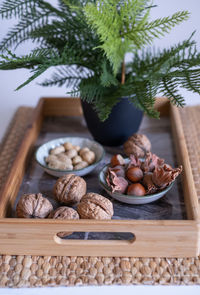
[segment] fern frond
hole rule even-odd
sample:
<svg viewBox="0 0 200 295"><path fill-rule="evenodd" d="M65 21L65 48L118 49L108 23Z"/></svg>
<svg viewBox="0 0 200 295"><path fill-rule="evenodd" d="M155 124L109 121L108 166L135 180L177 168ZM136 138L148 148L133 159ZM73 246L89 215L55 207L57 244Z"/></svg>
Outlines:
<svg viewBox="0 0 200 295"><path fill-rule="evenodd" d="M0 55L1 58L0 63L0 69L3 70L13 69L22 68L32 68L35 66L42 64L46 62L47 64L49 59L57 57L57 53L55 50L46 48L42 48L42 49L39 48L34 50L29 54L24 56L17 56L10 51L7 51L8 55Z"/></svg>
<svg viewBox="0 0 200 295"><path fill-rule="evenodd" d="M101 85L107 87L112 86L110 85L115 85L115 86L119 84L119 82L113 74L112 71L112 69L106 61L104 61L102 65L102 72L100 77Z"/></svg>
<svg viewBox="0 0 200 295"><path fill-rule="evenodd" d="M49 66L47 65L40 65L35 69L34 70L34 74L27 79L26 81L16 88L16 90L18 90L25 86L34 80L47 70Z"/></svg>
<svg viewBox="0 0 200 295"><path fill-rule="evenodd" d="M42 25L47 24L49 15L50 15L50 12L48 11L41 12L37 11L37 12L34 16L34 18L32 14L27 14L26 16L22 16L21 21L12 29L8 32L6 37L1 41L0 46L0 51L5 51L6 48L13 46L13 45L18 43L21 39L25 39L29 34L29 32L38 26Z"/></svg>
<svg viewBox="0 0 200 295"><path fill-rule="evenodd" d="M100 0L93 3L95 4L89 3L83 8L88 23L97 33L102 43L99 47L102 49L113 66L114 74L117 74L118 71L126 53L132 49L130 48L138 49L145 45L150 44L155 37L157 38L170 31L170 29L188 18L188 12L184 11L175 13L170 17L162 18L150 22L148 21L151 5L148 6L149 1L141 0L135 0L131 1L127 0L123 1L108 0L106 1Z"/></svg>
<svg viewBox="0 0 200 295"><path fill-rule="evenodd" d="M51 79L47 79L39 85L46 86L55 86L55 85L60 87L64 85L65 85L66 88L70 87L74 89L77 88L81 80L89 77L92 74L86 69L80 69L76 67L66 67L62 66L64 67L59 67L56 71L52 76Z"/></svg>
<svg viewBox="0 0 200 295"><path fill-rule="evenodd" d="M25 14L31 10L36 7L36 1L34 0L5 0L2 4L0 8L0 15L2 18L9 19L13 17L19 17L19 18L24 14Z"/></svg>
<svg viewBox="0 0 200 295"><path fill-rule="evenodd" d="M182 11L174 14L170 17L166 17L157 19L153 21L144 23L142 27L140 23L137 25L133 26L133 28L128 30L128 32L124 34L129 39L134 41L138 48L140 48L145 45L152 43L152 42L154 38L158 38L165 35L165 33L169 33L171 29L175 26L188 19L189 15L190 14L186 11Z"/></svg>

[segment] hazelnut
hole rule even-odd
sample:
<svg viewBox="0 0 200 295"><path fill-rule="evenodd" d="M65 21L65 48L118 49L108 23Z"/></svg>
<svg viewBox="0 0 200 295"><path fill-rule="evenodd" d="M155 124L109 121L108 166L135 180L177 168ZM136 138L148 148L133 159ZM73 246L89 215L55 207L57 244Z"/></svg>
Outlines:
<svg viewBox="0 0 200 295"><path fill-rule="evenodd" d="M119 154L114 155L111 159L110 164L111 162L111 167L114 167L120 165L124 165L125 163L124 158Z"/></svg>
<svg viewBox="0 0 200 295"><path fill-rule="evenodd" d="M83 153L82 154L82 159L89 164L92 164L95 160L95 153L94 152L90 150L91 151L87 151Z"/></svg>
<svg viewBox="0 0 200 295"><path fill-rule="evenodd" d="M73 149L74 148L72 144L69 142L65 142L63 145L65 150L67 151Z"/></svg>
<svg viewBox="0 0 200 295"><path fill-rule="evenodd" d="M126 173L126 177L131 181L133 182L137 182L141 180L143 178L143 174L142 170L138 167L129 167L131 168L127 169Z"/></svg>
<svg viewBox="0 0 200 295"><path fill-rule="evenodd" d="M74 170L79 170L87 167L88 165L88 163L84 161L82 161L80 162L74 166Z"/></svg>
<svg viewBox="0 0 200 295"><path fill-rule="evenodd" d="M50 154L52 155L56 155L60 153L65 152L65 150L64 146L60 145L61 146L56 147L52 149L51 148Z"/></svg>
<svg viewBox="0 0 200 295"><path fill-rule="evenodd" d="M78 215L77 211L72 208L64 206L62 206L53 211L49 214L48 218L57 219L62 219L75 220L79 219L79 215ZM69 235L73 233L71 232L60 232L56 235L60 237L62 237L61 238Z"/></svg>
<svg viewBox="0 0 200 295"><path fill-rule="evenodd" d="M81 162L82 160L82 158L78 155L76 156L72 159L73 166L74 165L75 165Z"/></svg>
<svg viewBox="0 0 200 295"><path fill-rule="evenodd" d="M134 183L130 185L129 184L127 191L127 195L142 196L144 196L146 192L144 186L143 186L139 183Z"/></svg>
<svg viewBox="0 0 200 295"><path fill-rule="evenodd" d="M116 166L112 168L111 167L112 171L114 171L117 176L119 177L123 177L124 179L125 175L125 171L124 166L123 166L117 165L119 166Z"/></svg>
<svg viewBox="0 0 200 295"><path fill-rule="evenodd" d="M79 154L82 158L82 154L86 152L87 150L87 152L90 151L89 148L86 147L79 150Z"/></svg>
<svg viewBox="0 0 200 295"><path fill-rule="evenodd" d="M45 218L53 209L53 207L49 200L43 197L41 193L37 193L39 194L25 194L22 196L21 197L17 205L16 209L17 217L22 218Z"/></svg>
<svg viewBox="0 0 200 295"><path fill-rule="evenodd" d="M76 155L77 157L77 151L74 149L70 149L72 150L68 150L66 153L66 154L70 159L75 157Z"/></svg>
<svg viewBox="0 0 200 295"><path fill-rule="evenodd" d="M80 177L73 174L68 174L58 179L55 184L53 189L55 197L56 197L59 202L67 204L74 204L78 203L85 194L86 192L86 183L84 179Z"/></svg>
<svg viewBox="0 0 200 295"><path fill-rule="evenodd" d="M151 148L151 144L148 138L143 134L133 134L133 135L128 138L128 139L124 144L124 151L127 156L129 156L132 154L137 157L140 158L146 157L145 156L147 152L150 152Z"/></svg>
<svg viewBox="0 0 200 295"><path fill-rule="evenodd" d="M81 201L78 205L77 210L81 218L86 219L110 219L113 215L113 205L111 201L101 195L94 193L87 193L81 200Z"/></svg>

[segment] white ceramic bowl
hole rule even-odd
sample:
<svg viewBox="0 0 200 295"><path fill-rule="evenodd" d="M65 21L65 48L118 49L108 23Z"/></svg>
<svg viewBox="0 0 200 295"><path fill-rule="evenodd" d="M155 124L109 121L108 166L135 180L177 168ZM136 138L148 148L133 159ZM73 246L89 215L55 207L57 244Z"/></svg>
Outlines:
<svg viewBox="0 0 200 295"><path fill-rule="evenodd" d="M137 205L140 204L145 204L153 202L159 199L165 195L171 188L173 185L173 183L172 183L166 188L160 192L158 193L142 196L140 196L128 195L116 192L112 193L111 188L107 185L106 178L107 169L109 165L109 164L105 166L104 166L102 170L100 171L99 176L99 182L103 189L113 198L119 201L124 203ZM126 161L127 163L127 158Z"/></svg>
<svg viewBox="0 0 200 295"><path fill-rule="evenodd" d="M35 154L35 158L38 164L49 174L58 177L71 173L75 174L79 176L83 176L89 173L97 166L104 156L105 152L103 146L98 143L94 141L87 138L75 137L66 137L64 138L60 138L52 140L42 145L37 149ZM95 162L92 164L82 169L78 170L62 170L50 168L46 165L45 159L49 154L50 150L64 143L69 141L73 145L78 145L82 148L87 147L95 153Z"/></svg>

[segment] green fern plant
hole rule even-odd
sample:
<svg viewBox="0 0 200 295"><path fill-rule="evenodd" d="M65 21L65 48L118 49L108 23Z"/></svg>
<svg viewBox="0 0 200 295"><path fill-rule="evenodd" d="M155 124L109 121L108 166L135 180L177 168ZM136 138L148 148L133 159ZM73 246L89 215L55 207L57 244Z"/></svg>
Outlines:
<svg viewBox="0 0 200 295"><path fill-rule="evenodd" d="M197 51L193 35L187 40L168 49L156 52L147 47L153 43L154 38L159 38L170 32L173 27L190 17L187 11L178 12L169 17L160 18L155 20L150 20L150 13L154 6L151 0L59 0L56 7L43 0L5 0L0 8L0 17L3 19L18 18L18 24L12 28L0 42L0 70L7 70L21 68L30 69L31 77L16 89L24 87L51 67L56 67L53 76L40 84L44 86L61 86L72 87L71 95L80 95L82 99L92 103L97 111L101 120L107 119L113 107L122 97L126 96L137 107L150 116L155 117L160 115L154 110L155 96L160 92L169 97L170 101L179 106L184 106L184 100L178 91L179 86L199 94L200 90L200 55ZM36 47L28 55L18 56L14 53L15 48L30 39L35 43ZM133 57L131 62L125 64L125 55L131 52Z"/></svg>

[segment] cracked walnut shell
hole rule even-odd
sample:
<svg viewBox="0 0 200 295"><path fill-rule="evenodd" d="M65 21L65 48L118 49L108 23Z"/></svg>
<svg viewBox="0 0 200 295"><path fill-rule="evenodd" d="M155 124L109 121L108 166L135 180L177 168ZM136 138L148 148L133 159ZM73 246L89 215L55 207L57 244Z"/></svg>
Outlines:
<svg viewBox="0 0 200 295"><path fill-rule="evenodd" d="M64 219L71 220L75 220L79 219L79 215L78 215L77 211L72 208L66 206L62 206L53 211L49 214L48 218L64 220ZM56 235L61 238L72 234L72 232L60 232Z"/></svg>
<svg viewBox="0 0 200 295"><path fill-rule="evenodd" d="M113 205L111 201L104 197L96 193L86 193L88 194L84 195L81 201L78 205L77 210L81 218L86 219L97 219L102 220L107 219L111 219L114 213L113 210Z"/></svg>
<svg viewBox="0 0 200 295"><path fill-rule="evenodd" d="M43 197L41 193L37 193L39 194L24 194L20 199L17 205L16 209L17 217L22 218L44 218L48 216L49 214L53 209L53 207L49 200Z"/></svg>
<svg viewBox="0 0 200 295"><path fill-rule="evenodd" d="M129 156L132 154L137 157L140 158L144 158L147 152L150 152L151 148L151 144L148 138L143 134L133 134L133 135L128 138L128 139L124 144L124 151L127 156Z"/></svg>
<svg viewBox="0 0 200 295"><path fill-rule="evenodd" d="M59 202L67 204L77 204L86 193L86 183L84 179L74 174L68 174L58 179L55 184L54 187L53 191L56 198Z"/></svg>

